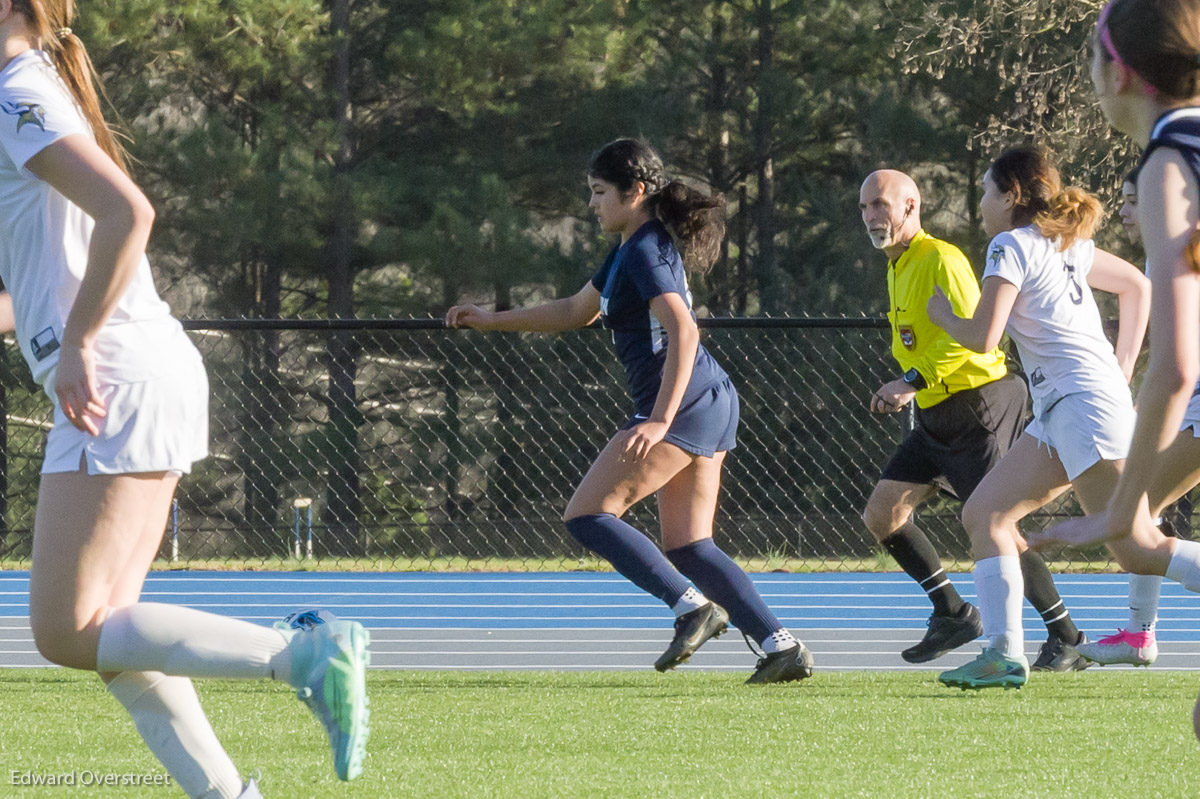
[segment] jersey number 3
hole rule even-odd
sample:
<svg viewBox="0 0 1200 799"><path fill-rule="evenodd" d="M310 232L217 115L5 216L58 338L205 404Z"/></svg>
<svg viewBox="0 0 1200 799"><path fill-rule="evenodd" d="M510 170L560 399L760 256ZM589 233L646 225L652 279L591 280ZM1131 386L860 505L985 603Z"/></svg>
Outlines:
<svg viewBox="0 0 1200 799"><path fill-rule="evenodd" d="M1077 305L1081 305L1083 301L1083 294L1081 285L1079 283L1075 273L1076 271L1074 266L1069 264L1064 264L1064 268L1068 275L1070 296L1073 303Z"/></svg>

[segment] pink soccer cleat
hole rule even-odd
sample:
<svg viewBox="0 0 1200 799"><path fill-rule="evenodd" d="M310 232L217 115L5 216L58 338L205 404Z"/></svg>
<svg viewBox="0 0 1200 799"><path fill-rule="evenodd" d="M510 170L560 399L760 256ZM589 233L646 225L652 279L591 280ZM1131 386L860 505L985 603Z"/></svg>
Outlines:
<svg viewBox="0 0 1200 799"><path fill-rule="evenodd" d="M1149 666L1157 659L1158 649L1154 632L1130 632L1119 628L1116 634L1102 638L1097 641L1079 645L1075 648L1081 655L1089 660L1103 665L1116 664L1130 664L1136 666Z"/></svg>

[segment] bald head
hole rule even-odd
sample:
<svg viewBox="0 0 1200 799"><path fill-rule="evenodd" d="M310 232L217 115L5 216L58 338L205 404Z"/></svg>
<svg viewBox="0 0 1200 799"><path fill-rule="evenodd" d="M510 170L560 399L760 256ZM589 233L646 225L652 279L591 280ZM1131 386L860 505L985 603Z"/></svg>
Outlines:
<svg viewBox="0 0 1200 799"><path fill-rule="evenodd" d="M889 258L893 260L901 255L921 228L920 215L920 194L916 184L910 176L897 170L885 169L871 173L865 180L860 191L860 209L865 226L874 246L885 251Z"/></svg>

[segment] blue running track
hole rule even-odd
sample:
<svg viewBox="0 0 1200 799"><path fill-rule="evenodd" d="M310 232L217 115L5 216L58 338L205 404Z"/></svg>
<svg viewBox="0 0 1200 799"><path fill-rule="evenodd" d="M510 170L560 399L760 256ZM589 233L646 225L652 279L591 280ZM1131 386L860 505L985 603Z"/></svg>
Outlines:
<svg viewBox="0 0 1200 799"><path fill-rule="evenodd" d="M266 625L299 608L325 608L342 617L357 619L373 631L373 667L393 669L646 669L671 638L671 612L612 573L433 574L413 573L153 572L147 580L143 601L179 604ZM934 663L915 667L903 662L897 652L920 639L930 607L921 591L904 574L755 574L752 577L776 615L813 650L819 669L938 669L956 666L978 653L977 645L966 646ZM1059 575L1055 580L1078 625L1094 639L1127 623L1127 581L1123 575ZM1154 668L1200 669L1200 598L1164 581L1159 632L1161 655ZM28 572L0 572L0 668L47 665L35 651L28 625ZM734 630L704 647L684 669L750 670L756 660ZM1046 636L1036 612L1026 604L1024 621L1030 657ZM964 598L974 600L971 575L951 575Z"/></svg>

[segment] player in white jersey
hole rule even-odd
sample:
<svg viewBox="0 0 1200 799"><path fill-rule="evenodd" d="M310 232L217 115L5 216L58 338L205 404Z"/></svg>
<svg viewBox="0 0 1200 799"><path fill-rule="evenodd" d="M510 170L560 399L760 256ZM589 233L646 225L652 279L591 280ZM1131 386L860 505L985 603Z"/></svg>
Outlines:
<svg viewBox="0 0 1200 799"><path fill-rule="evenodd" d="M1097 200L1081 190L1062 187L1058 172L1039 148L1025 147L1009 150L994 161L985 175L980 209L985 229L992 237L984 270L981 299L972 318L958 317L943 296L930 299L929 316L968 349L982 351L996 346L1005 330L1015 341L1030 382L1035 417L1021 437L986 477L963 508L963 519L977 560L975 576L987 646L977 660L939 675L941 682L966 688L1022 686L1029 677L1021 621L1021 576L1018 556L1019 520L1072 487L1086 513L1101 510L1116 483L1135 420L1128 385L1145 332L1150 304L1149 282L1134 265L1096 248L1090 238L1102 213ZM1106 338L1091 288L1114 293L1119 300L1120 320L1116 352Z"/></svg>
<svg viewBox="0 0 1200 799"><path fill-rule="evenodd" d="M67 26L75 12L71 0L14 0L0 4L0 216L7 234L0 238L0 274L7 292L0 303L0 325L15 332L27 364L54 404L54 425L48 436L36 511L30 584L30 622L39 653L56 664L98 672L115 698L127 709L144 740L188 796L208 799L261 796L252 780L246 784L216 739L188 677L278 678L292 684L322 721L330 737L339 777L349 779L360 770L367 729L365 689L366 632L353 621L321 625L309 631L276 630L182 607L139 602L143 581L158 550L177 480L207 451L207 382L201 358L155 290L144 252L155 214L125 170L123 154L103 120L86 49Z"/></svg>
<svg viewBox="0 0 1200 799"><path fill-rule="evenodd" d="M1193 400L1200 369L1200 27L1200 0L1165 3L1154 0L1112 0L1100 14L1092 49L1091 78L1103 112L1110 123L1145 148L1138 181L1138 220L1153 288L1152 331L1149 364L1138 394L1138 418L1124 472L1103 513L1061 524L1030 540L1034 545L1106 543L1124 569L1133 573L1162 575L1200 593L1200 543L1165 537L1151 522L1148 491L1173 479L1175 493L1193 487L1200 461L1184 427L1194 434L1200 416ZM1200 738L1200 700L1193 709L1193 728Z"/></svg>
<svg viewBox="0 0 1200 799"><path fill-rule="evenodd" d="M1116 633L1079 647L1079 652L1088 659L1103 665L1116 664L1148 666L1158 658L1158 647L1156 639L1157 613L1163 576L1131 574L1129 578L1129 620L1126 628L1118 628ZM1149 508L1165 534L1174 535L1167 527L1163 527L1161 517L1169 506L1200 480L1200 385L1192 396L1180 433L1156 468L1155 478L1148 490ZM1123 203L1119 211L1122 222L1131 241L1138 244L1141 240L1137 217L1137 181L1140 167L1135 167L1123 182L1122 191Z"/></svg>

